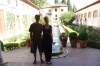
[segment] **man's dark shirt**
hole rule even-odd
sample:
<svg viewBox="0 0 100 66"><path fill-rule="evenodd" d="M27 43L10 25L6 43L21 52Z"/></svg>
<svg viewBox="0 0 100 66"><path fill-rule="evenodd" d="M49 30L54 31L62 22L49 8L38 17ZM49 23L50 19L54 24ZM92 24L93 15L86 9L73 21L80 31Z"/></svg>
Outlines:
<svg viewBox="0 0 100 66"><path fill-rule="evenodd" d="M28 31L33 33L32 38L33 41L41 40L42 27L42 24L38 23L39 24L34 23L32 24L31 25L29 29L30 30Z"/></svg>

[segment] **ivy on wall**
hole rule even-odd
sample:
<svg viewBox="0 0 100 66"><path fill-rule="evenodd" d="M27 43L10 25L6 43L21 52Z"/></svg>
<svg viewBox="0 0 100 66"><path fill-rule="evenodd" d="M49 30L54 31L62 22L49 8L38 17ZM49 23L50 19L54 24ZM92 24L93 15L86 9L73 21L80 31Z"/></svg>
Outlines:
<svg viewBox="0 0 100 66"><path fill-rule="evenodd" d="M22 16L22 28L26 29L25 28L27 29L27 15L25 14L23 15Z"/></svg>
<svg viewBox="0 0 100 66"><path fill-rule="evenodd" d="M31 17L32 23L35 21L34 16Z"/></svg>
<svg viewBox="0 0 100 66"><path fill-rule="evenodd" d="M6 12L6 23L7 31L10 31L10 33L14 32L15 24L16 24L15 19L15 14L11 12Z"/></svg>

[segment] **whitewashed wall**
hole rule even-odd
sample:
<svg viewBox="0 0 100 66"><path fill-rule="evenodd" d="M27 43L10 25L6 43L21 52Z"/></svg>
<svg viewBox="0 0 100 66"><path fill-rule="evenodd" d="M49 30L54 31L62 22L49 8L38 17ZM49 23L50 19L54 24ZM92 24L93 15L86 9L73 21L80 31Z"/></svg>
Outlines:
<svg viewBox="0 0 100 66"><path fill-rule="evenodd" d="M86 15L87 21L87 25L93 26L96 27L100 27L100 3L93 5L80 11L79 11L75 13L79 15L80 13L80 15L85 13L87 13L87 17ZM98 16L95 18L93 18L93 12L94 10L98 10ZM91 18L88 18L88 12L91 12ZM83 17L82 19L84 19ZM84 16L85 15L83 15L83 16ZM79 18L80 20L80 17ZM83 21L82 20L82 22L83 22Z"/></svg>

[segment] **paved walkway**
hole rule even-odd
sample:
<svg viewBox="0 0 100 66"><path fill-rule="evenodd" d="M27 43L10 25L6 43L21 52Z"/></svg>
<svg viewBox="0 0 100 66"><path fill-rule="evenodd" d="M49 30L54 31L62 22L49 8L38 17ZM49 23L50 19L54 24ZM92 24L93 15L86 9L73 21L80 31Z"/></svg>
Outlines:
<svg viewBox="0 0 100 66"><path fill-rule="evenodd" d="M69 54L65 57L64 58L52 59L52 64L50 65L45 64L47 63L41 64L40 61L38 52L37 54L37 59L38 63L35 65L32 64L34 59L33 54L30 53L30 48L26 47L21 48L9 51L3 52L2 53L4 61L7 61L8 62L7 66L100 66L100 50L99 49L87 48L82 49L78 47L76 48L71 48L70 46L70 42L68 41L69 44L67 45L66 49L68 50ZM43 59L45 60L44 57Z"/></svg>

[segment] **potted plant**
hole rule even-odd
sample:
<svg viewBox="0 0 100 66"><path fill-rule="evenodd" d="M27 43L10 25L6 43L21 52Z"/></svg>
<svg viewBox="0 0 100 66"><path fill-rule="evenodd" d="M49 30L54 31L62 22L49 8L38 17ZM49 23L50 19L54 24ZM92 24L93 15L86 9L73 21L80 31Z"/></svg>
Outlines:
<svg viewBox="0 0 100 66"><path fill-rule="evenodd" d="M31 46L30 41L30 37L29 33L26 33L25 39L26 41L27 46L30 47Z"/></svg>
<svg viewBox="0 0 100 66"><path fill-rule="evenodd" d="M62 32L62 34L61 32L59 37L62 45L62 47L66 47L66 43L68 38L68 34L64 32Z"/></svg>
<svg viewBox="0 0 100 66"><path fill-rule="evenodd" d="M71 32L69 35L71 46L72 48L76 48L77 47L78 37L76 32Z"/></svg>
<svg viewBox="0 0 100 66"><path fill-rule="evenodd" d="M79 38L80 48L86 48L88 40L88 33L86 31L82 31L79 33L78 40Z"/></svg>

